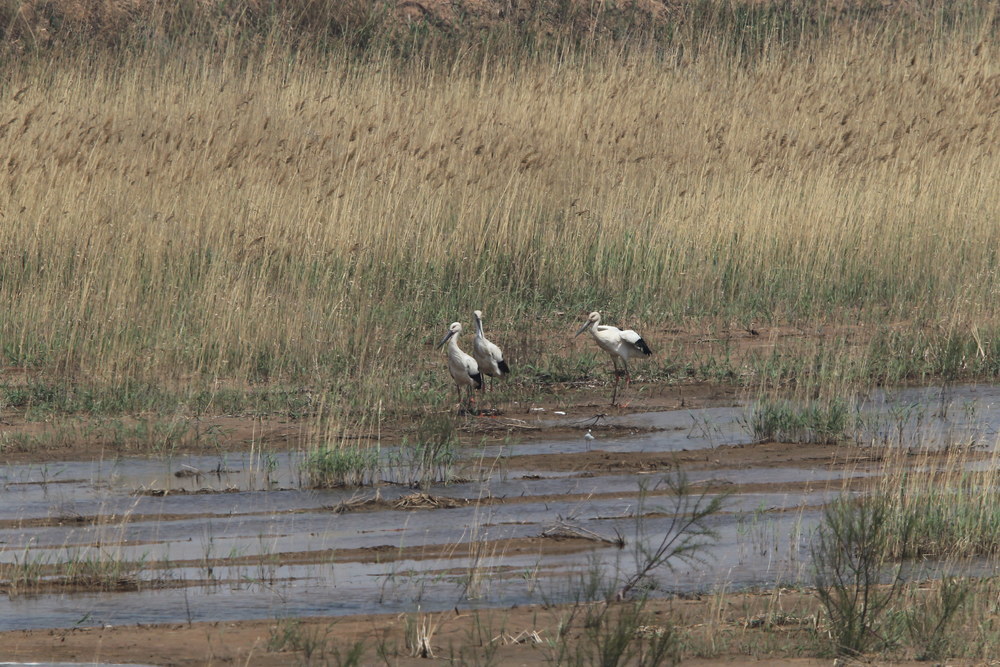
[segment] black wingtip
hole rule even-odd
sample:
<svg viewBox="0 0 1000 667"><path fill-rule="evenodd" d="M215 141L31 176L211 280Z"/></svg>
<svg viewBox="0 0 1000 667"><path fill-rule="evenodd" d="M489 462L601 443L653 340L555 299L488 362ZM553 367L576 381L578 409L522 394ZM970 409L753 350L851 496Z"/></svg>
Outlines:
<svg viewBox="0 0 1000 667"><path fill-rule="evenodd" d="M474 380L476 386L474 387L478 390L482 390L483 386L482 375L481 373L477 373L469 376Z"/></svg>
<svg viewBox="0 0 1000 667"><path fill-rule="evenodd" d="M510 369L508 365L505 360L501 359L498 363L498 367L502 375L506 375L510 373Z"/></svg>
<svg viewBox="0 0 1000 667"><path fill-rule="evenodd" d="M635 345L644 355L649 356L653 354L651 350L643 339L639 338L636 342Z"/></svg>

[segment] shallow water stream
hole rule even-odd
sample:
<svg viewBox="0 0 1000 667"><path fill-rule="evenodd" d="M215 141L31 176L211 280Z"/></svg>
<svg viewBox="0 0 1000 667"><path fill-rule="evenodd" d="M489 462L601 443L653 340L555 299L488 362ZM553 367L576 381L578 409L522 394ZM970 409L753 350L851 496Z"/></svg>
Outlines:
<svg viewBox="0 0 1000 667"><path fill-rule="evenodd" d="M139 591L11 595L0 602L0 630L58 627L349 614L473 606L571 600L577 589L574 580L596 567L607 581L634 570L636 543L655 544L667 534L674 508L671 496L655 493L641 500L640 485L657 491L669 471L581 475L574 471L538 471L519 464L518 458L542 454L677 452L750 444L744 407L641 414L601 420L616 428L589 441L580 436L469 448L468 457L505 461L476 480L423 489L435 497L463 500L460 506L435 509L394 509L389 503L415 492L401 484L362 489L313 490L303 487L300 454L229 454L219 457L136 458L0 468L0 563L24 565L117 560L158 564L138 571ZM755 491L732 494L711 521L719 539L706 562L656 572L660 593L810 583L809 542L825 503L841 493L843 477L873 474L859 465L849 471L808 467L726 468L688 471L693 488L756 485ZM939 447L963 443L993 447L1000 425L1000 390L993 387L960 387L947 390L905 390L873 394L858 405L859 437L909 447ZM513 550L510 540L534 538L559 525L609 539L624 536L625 548L599 542L568 550ZM541 426L580 427L591 415L539 416ZM341 504L376 496L383 503L363 511L334 511ZM322 551L301 564L279 565L274 555ZM479 545L450 552L441 545Z"/></svg>

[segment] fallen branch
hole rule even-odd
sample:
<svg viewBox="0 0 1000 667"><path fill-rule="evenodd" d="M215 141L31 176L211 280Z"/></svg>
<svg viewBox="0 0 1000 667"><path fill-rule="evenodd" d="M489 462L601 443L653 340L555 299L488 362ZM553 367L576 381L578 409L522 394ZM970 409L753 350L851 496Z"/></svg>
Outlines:
<svg viewBox="0 0 1000 667"><path fill-rule="evenodd" d="M621 534L616 532L616 536L613 538L606 537L594 531L567 523L563 521L559 521L556 525L543 531L541 537L552 538L572 538L585 539L598 542L616 545L622 549L625 545L625 539Z"/></svg>

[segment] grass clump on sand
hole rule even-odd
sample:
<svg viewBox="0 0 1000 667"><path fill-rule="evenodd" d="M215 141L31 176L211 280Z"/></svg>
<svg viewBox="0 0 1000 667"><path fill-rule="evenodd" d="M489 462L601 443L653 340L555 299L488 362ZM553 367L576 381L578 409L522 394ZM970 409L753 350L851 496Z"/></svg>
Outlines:
<svg viewBox="0 0 1000 667"><path fill-rule="evenodd" d="M756 442L772 441L805 443L834 444L846 439L849 423L850 412L844 400L834 400L824 404L814 401L801 406L787 400L763 400L754 405L748 420L748 426Z"/></svg>
<svg viewBox="0 0 1000 667"><path fill-rule="evenodd" d="M362 445L343 444L339 446L323 447L309 452L302 466L311 487L318 488L326 488L346 486L369 486L378 482L379 462L379 449Z"/></svg>
<svg viewBox="0 0 1000 667"><path fill-rule="evenodd" d="M302 471L312 487L369 486L383 482L425 488L435 483L448 483L454 479L460 444L454 420L449 414L430 414L424 416L417 426L414 441L404 438L393 450L383 452L380 447L346 440L333 435L328 441L313 447L308 451L302 464Z"/></svg>

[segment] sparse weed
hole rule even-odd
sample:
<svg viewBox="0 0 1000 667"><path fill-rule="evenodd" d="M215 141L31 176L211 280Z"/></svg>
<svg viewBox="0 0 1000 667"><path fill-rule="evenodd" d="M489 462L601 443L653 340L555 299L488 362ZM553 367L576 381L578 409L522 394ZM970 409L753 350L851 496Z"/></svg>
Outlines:
<svg viewBox="0 0 1000 667"><path fill-rule="evenodd" d="M902 472L887 478L871 497L874 502L886 504L891 510L892 533L903 534L904 527L910 536L909 540L890 543L892 556L899 558L923 557L932 556L938 559L992 556L1000 552L1000 510L993 501L992 494L1000 485L996 471L992 467L978 471L963 470L959 458L945 463L944 470L935 474L921 474L917 472Z"/></svg>
<svg viewBox="0 0 1000 667"><path fill-rule="evenodd" d="M416 436L411 444L405 437L396 451L387 457L386 468L396 473L396 482L426 488L435 483L448 483L453 476L453 469L458 457L460 444L454 421L450 414L440 414L428 413L418 423Z"/></svg>
<svg viewBox="0 0 1000 667"><path fill-rule="evenodd" d="M974 584L970 580L944 576L930 591L919 591L905 608L903 619L910 644L917 647L917 660L940 660L952 655L953 648L959 644L954 635L955 627L961 611L967 604L974 591Z"/></svg>
<svg viewBox="0 0 1000 667"><path fill-rule="evenodd" d="M613 604L598 604L588 607L583 622L583 634L586 640L579 643L585 646L589 644L593 656L586 659L588 663L611 666L618 665L639 665L643 667L679 664L681 655L679 639L672 626L653 624L652 617L644 612L645 602L641 599L627 603Z"/></svg>
<svg viewBox="0 0 1000 667"><path fill-rule="evenodd" d="M295 651L300 653L305 664L336 665L342 667L353 667L361 664L365 649L365 640L358 640L348 644L345 651L331 635L334 625L307 624L297 618L280 619L271 629L266 646L267 650L273 652Z"/></svg>
<svg viewBox="0 0 1000 667"><path fill-rule="evenodd" d="M78 548L66 553L64 557L57 557L51 554L36 555L27 547L21 556L16 557L12 563L0 565L0 582L5 583L11 596L35 594L42 590L52 590L61 588L104 591L138 590L144 581L139 576L147 565L144 560L126 560L113 549L95 548ZM156 580L147 580L148 585L153 585Z"/></svg>
<svg viewBox="0 0 1000 667"><path fill-rule="evenodd" d="M646 610L646 596L631 600L613 601L616 582L606 580L598 563L593 563L584 576L579 579L573 593L576 601L560 613L553 636L543 642L550 663L560 665L652 665L678 664L681 654L681 637L670 624L657 624Z"/></svg>
<svg viewBox="0 0 1000 667"><path fill-rule="evenodd" d="M497 627L495 613L489 612L482 613L477 609L473 614L473 622L468 632L467 639L461 647L450 647L450 660L454 663L479 667L486 667L497 663L497 652L505 637L506 631L502 618Z"/></svg>

